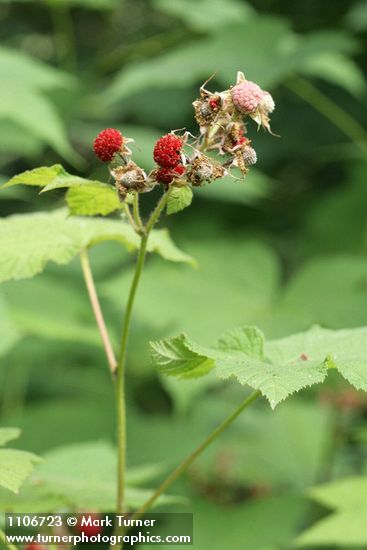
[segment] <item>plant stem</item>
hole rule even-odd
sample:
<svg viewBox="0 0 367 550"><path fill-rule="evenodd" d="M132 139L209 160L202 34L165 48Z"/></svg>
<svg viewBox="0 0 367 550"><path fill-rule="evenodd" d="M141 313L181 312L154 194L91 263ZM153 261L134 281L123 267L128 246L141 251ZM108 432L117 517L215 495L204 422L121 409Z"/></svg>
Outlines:
<svg viewBox="0 0 367 550"><path fill-rule="evenodd" d="M155 502L176 480L182 473L186 471L189 467L196 459L200 455L204 452L207 448L235 419L261 395L261 391L255 391L240 404L233 413L229 416L179 465L173 471L162 483L155 491L153 494L146 502L134 515L134 519L137 519L143 515Z"/></svg>
<svg viewBox="0 0 367 550"><path fill-rule="evenodd" d="M161 197L157 205L153 211L146 225L145 230L146 234L150 235L149 234L157 222L160 216L166 205L171 191L171 186Z"/></svg>
<svg viewBox="0 0 367 550"><path fill-rule="evenodd" d="M116 512L121 514L124 510L125 475L126 457L126 416L125 393L125 370L127 346L132 317L132 313L137 289L141 276L146 256L149 234L158 220L168 200L169 190L162 196L143 230L135 270L128 297L122 330L120 351L117 368L116 391L117 412L118 434L118 478L117 499Z"/></svg>
<svg viewBox="0 0 367 550"><path fill-rule="evenodd" d="M333 123L337 127L354 142L357 147L365 154L367 153L367 133L363 127L351 116L331 99L325 95L309 81L303 78L297 77L286 83L286 86L297 95L306 101Z"/></svg>
<svg viewBox="0 0 367 550"><path fill-rule="evenodd" d="M133 203L133 214L135 223L140 232L142 232L144 226L142 220L140 216L139 203L139 196L138 192L134 192Z"/></svg>
<svg viewBox="0 0 367 550"><path fill-rule="evenodd" d="M117 362L108 333L96 289L87 250L83 249L80 253L80 258L82 270L90 301L101 337L111 374L114 375L117 367Z"/></svg>
<svg viewBox="0 0 367 550"><path fill-rule="evenodd" d="M1 528L0 530L0 539L9 550L18 550L16 546L12 544L7 542L5 533L4 532Z"/></svg>
<svg viewBox="0 0 367 550"><path fill-rule="evenodd" d="M130 209L129 205L124 202L123 206L124 208L124 210L135 232L139 233L139 229L136 224L133 216Z"/></svg>
<svg viewBox="0 0 367 550"><path fill-rule="evenodd" d="M125 395L125 373L126 351L132 316L133 306L138 285L141 275L145 259L148 237L147 235L142 235L141 241L134 275L130 289L125 314L122 332L121 341L120 353L117 370L116 390L117 394L118 438L118 480L117 513L123 512L124 504L125 468L126 442L126 418Z"/></svg>

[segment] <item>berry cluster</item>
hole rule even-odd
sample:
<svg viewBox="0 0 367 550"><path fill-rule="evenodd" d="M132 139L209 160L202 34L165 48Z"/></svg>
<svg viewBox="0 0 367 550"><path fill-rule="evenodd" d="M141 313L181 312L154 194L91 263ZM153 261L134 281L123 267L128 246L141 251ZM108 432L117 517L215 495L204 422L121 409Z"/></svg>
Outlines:
<svg viewBox="0 0 367 550"><path fill-rule="evenodd" d="M250 118L270 132L269 115L275 108L273 99L269 92L262 90L256 83L246 80L243 74L239 71L236 84L224 91L212 93L205 88L206 82L200 89L200 97L193 103L196 119L200 128L200 135L196 138L187 132L180 135L174 132L165 135L156 141L153 152L154 161L158 166L148 174L130 159L131 152L126 145L133 140L122 136L118 130L110 128L102 131L94 141L94 150L98 158L104 162L110 162L110 170L122 201L130 191L145 192L149 191L156 185L199 186L227 175L231 175L231 167L237 167L245 176L257 159L256 151L251 145L251 141L247 136L246 117ZM223 162L219 162L206 154L214 150L219 156L224 157Z"/></svg>
<svg viewBox="0 0 367 550"><path fill-rule="evenodd" d="M159 168L155 170L153 174L156 181L168 185L176 178L180 178L185 172L185 167L182 163L182 149L185 141L180 137L175 135L173 132L158 139L154 147L153 156L154 160L159 166Z"/></svg>

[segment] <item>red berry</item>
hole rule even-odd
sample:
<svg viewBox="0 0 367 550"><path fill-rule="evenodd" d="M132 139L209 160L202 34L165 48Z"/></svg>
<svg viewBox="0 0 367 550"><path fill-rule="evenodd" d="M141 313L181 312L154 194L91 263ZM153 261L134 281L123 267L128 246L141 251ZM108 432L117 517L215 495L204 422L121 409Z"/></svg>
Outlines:
<svg viewBox="0 0 367 550"><path fill-rule="evenodd" d="M25 550L47 550L47 546L39 545L35 543L33 543L25 546Z"/></svg>
<svg viewBox="0 0 367 550"><path fill-rule="evenodd" d="M108 162L112 160L113 156L121 149L124 139L121 133L116 129L111 128L107 128L99 133L95 140L93 145L94 151L96 155L100 160L104 162Z"/></svg>
<svg viewBox="0 0 367 550"><path fill-rule="evenodd" d="M209 99L209 104L212 110L214 110L218 109L219 105L219 99L211 99L210 101Z"/></svg>
<svg viewBox="0 0 367 550"><path fill-rule="evenodd" d="M177 165L176 167L172 168L168 168L162 167L157 170L155 174L155 178L157 182L168 184L172 182L174 178L179 176L183 174L185 171L185 167L182 165Z"/></svg>
<svg viewBox="0 0 367 550"><path fill-rule="evenodd" d="M99 524L101 518L100 514L96 513L89 513L81 516L76 526L76 530L79 534L84 533L88 537L95 536L103 532L103 527ZM91 519L91 525L81 525L82 520L84 517L84 521Z"/></svg>
<svg viewBox="0 0 367 550"><path fill-rule="evenodd" d="M173 168L178 165L181 161L181 151L183 144L183 142L181 138L173 134L168 134L158 139L154 147L154 154L153 154L155 162L162 167L167 168Z"/></svg>

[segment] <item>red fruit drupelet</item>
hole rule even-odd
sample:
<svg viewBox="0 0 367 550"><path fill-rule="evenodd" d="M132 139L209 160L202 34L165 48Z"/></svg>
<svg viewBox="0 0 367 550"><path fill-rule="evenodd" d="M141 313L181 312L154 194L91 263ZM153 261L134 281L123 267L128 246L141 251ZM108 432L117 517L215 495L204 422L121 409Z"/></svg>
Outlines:
<svg viewBox="0 0 367 550"><path fill-rule="evenodd" d="M220 101L218 97L217 99L211 99L209 100L209 104L212 110L216 110L218 109L220 105Z"/></svg>
<svg viewBox="0 0 367 550"><path fill-rule="evenodd" d="M161 183L168 184L172 182L175 177L178 177L184 174L185 170L184 166L180 164L181 165L178 165L173 168L168 168L162 167L156 171L155 176L156 181L160 182Z"/></svg>
<svg viewBox="0 0 367 550"><path fill-rule="evenodd" d="M154 147L154 154L153 154L155 162L160 166L166 168L173 168L181 163L181 151L183 144L183 142L181 138L173 134L168 134L158 139Z"/></svg>
<svg viewBox="0 0 367 550"><path fill-rule="evenodd" d="M121 150L124 140L122 135L119 130L112 128L107 128L99 133L95 140L93 145L94 151L97 157L103 162L107 162L111 161L116 153Z"/></svg>

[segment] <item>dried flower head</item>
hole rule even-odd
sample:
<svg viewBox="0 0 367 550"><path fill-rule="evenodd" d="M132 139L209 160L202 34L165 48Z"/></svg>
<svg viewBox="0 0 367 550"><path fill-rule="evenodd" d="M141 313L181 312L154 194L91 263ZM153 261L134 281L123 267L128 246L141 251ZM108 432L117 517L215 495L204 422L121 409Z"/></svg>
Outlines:
<svg viewBox="0 0 367 550"><path fill-rule="evenodd" d="M152 186L147 177L145 171L132 161L130 161L124 166L120 166L111 170L111 174L114 178L116 187L119 193L120 199L124 200L126 194L130 191L146 192L151 190Z"/></svg>
<svg viewBox="0 0 367 550"><path fill-rule="evenodd" d="M257 156L256 152L254 148L250 146L246 146L243 151L242 153L242 157L246 165L248 166L256 164L257 160Z"/></svg>
<svg viewBox="0 0 367 550"><path fill-rule="evenodd" d="M201 186L206 182L210 182L222 177L226 174L226 171L222 165L214 160L204 155L200 154L193 160L187 170L187 178L190 183L194 186Z"/></svg>

